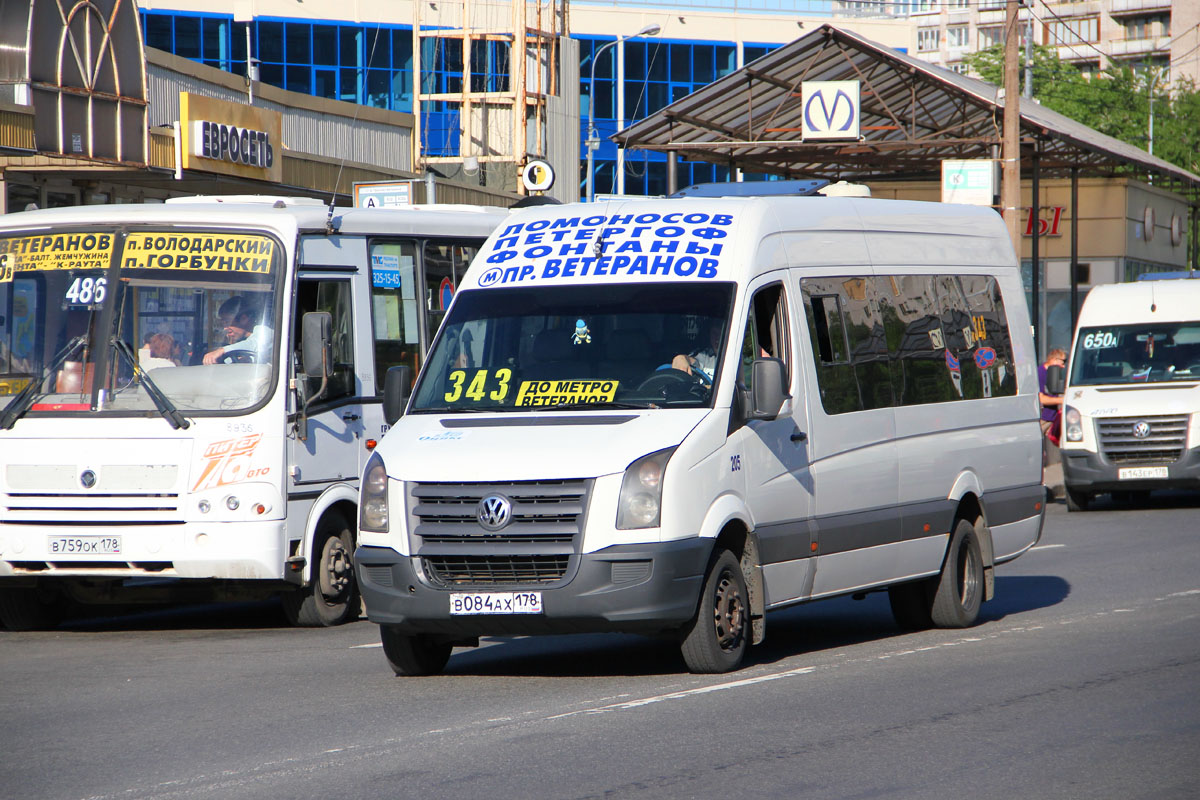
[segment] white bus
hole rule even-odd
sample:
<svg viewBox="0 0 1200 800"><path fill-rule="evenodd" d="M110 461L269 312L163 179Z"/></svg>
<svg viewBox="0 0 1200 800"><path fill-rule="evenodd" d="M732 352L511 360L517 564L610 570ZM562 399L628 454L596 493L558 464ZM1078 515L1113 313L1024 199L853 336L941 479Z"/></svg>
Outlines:
<svg viewBox="0 0 1200 800"><path fill-rule="evenodd" d="M193 198L185 202L30 211L0 217L0 623L14 631L54 626L71 603L243 599L281 593L286 614L297 625L333 625L357 616L360 606L353 565L358 477L384 427L380 403L385 372L396 365L416 371L470 259L508 210L462 206L330 211L317 201L264 198Z"/></svg>

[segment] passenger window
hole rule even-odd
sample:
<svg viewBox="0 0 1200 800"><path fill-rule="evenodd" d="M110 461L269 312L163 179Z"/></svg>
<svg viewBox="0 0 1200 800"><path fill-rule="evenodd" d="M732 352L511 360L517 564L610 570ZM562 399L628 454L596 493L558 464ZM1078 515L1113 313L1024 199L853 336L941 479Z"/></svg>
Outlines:
<svg viewBox="0 0 1200 800"><path fill-rule="evenodd" d="M801 283L817 375L822 406L827 414L838 414L861 410L865 407L851 360L851 345L847 333L847 306L853 301L846 295L843 283L853 279L839 278L835 279L804 279Z"/></svg>
<svg viewBox="0 0 1200 800"><path fill-rule="evenodd" d="M333 364L326 393L319 402L326 402L356 395L356 373L354 359L353 334L354 329L351 304L351 283L345 280L315 280L301 279L297 285L295 322L293 338L295 350L295 360L298 377L302 374L302 333L303 315L308 312L321 311L329 312L332 318ZM305 398L313 397L320 387L320 378L303 378L302 382Z"/></svg>
<svg viewBox="0 0 1200 800"><path fill-rule="evenodd" d="M374 242L370 248L372 319L374 339L376 393L382 393L387 371L392 366L407 365L413 368L414 378L420 366L420 333L416 295L415 260L416 243L412 242Z"/></svg>
<svg viewBox="0 0 1200 800"><path fill-rule="evenodd" d="M988 276L962 276L960 280L963 288L975 341L974 360L980 371L981 393L982 397L1011 396L1017 394L1011 343L1001 290L995 279Z"/></svg>
<svg viewBox="0 0 1200 800"><path fill-rule="evenodd" d="M781 282L760 289L753 297L743 338L741 376L743 385L748 389L752 389L752 362L759 358L779 358L784 362L786 378L790 385L791 368L788 319L786 305L786 295Z"/></svg>

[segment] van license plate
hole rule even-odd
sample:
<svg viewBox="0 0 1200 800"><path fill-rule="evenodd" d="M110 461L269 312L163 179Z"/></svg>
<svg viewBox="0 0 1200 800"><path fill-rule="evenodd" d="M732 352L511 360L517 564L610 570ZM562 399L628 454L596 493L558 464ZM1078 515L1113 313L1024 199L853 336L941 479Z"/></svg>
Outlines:
<svg viewBox="0 0 1200 800"><path fill-rule="evenodd" d="M82 536L48 536L48 552L52 555L119 555L122 551L122 541L120 536L105 536L86 535Z"/></svg>
<svg viewBox="0 0 1200 800"><path fill-rule="evenodd" d="M1160 467L1120 468L1118 472L1118 479L1123 480L1150 479L1165 479L1169 477L1168 468L1164 466Z"/></svg>
<svg viewBox="0 0 1200 800"><path fill-rule="evenodd" d="M498 614L539 614L543 613L541 592L496 592L494 593L455 593L450 595L450 614L455 615Z"/></svg>

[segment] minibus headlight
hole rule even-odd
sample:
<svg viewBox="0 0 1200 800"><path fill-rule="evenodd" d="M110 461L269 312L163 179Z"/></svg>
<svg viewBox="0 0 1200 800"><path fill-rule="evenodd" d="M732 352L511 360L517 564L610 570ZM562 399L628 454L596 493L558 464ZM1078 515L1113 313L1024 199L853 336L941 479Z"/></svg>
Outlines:
<svg viewBox="0 0 1200 800"><path fill-rule="evenodd" d="M618 503L617 528L624 530L657 527L660 521L663 479L666 465L675 448L673 447L650 454L635 461L626 469Z"/></svg>
<svg viewBox="0 0 1200 800"><path fill-rule="evenodd" d="M388 497L388 478L383 460L378 453L374 453L369 460L364 472L360 497L360 509L359 530L386 533L389 528Z"/></svg>
<svg viewBox="0 0 1200 800"><path fill-rule="evenodd" d="M1082 418L1080 412L1075 408L1068 406L1064 406L1064 412L1063 416L1065 424L1064 429L1065 440L1072 442L1079 442L1083 440Z"/></svg>

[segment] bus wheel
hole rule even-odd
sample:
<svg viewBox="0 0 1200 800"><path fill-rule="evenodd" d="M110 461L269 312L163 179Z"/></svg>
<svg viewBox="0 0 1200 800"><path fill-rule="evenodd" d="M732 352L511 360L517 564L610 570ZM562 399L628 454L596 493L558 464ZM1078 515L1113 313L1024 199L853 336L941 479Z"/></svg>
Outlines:
<svg viewBox="0 0 1200 800"><path fill-rule="evenodd" d="M55 628L64 619L63 597L55 590L51 590L40 587L0 589L0 626L14 632L23 631L49 630Z"/></svg>
<svg viewBox="0 0 1200 800"><path fill-rule="evenodd" d="M1087 511L1092 497L1087 493L1074 490L1068 486L1064 486L1064 491L1067 507L1069 512L1078 512Z"/></svg>
<svg viewBox="0 0 1200 800"><path fill-rule="evenodd" d="M396 676L418 676L438 674L444 669L453 648L452 644L438 640L427 634L410 634L401 632L394 626L380 625L381 641L385 655Z"/></svg>
<svg viewBox="0 0 1200 800"><path fill-rule="evenodd" d="M682 654L689 671L696 673L722 673L735 669L741 664L747 644L749 628L749 611L748 592L739 562L730 551L722 550L709 569L705 580L696 617L685 631L681 647Z"/></svg>
<svg viewBox="0 0 1200 800"><path fill-rule="evenodd" d="M960 519L954 530L930 609L930 615L934 625L941 628L963 628L974 624L980 611L984 590L984 570L981 548L974 526L968 520Z"/></svg>
<svg viewBox="0 0 1200 800"><path fill-rule="evenodd" d="M284 595L283 604L285 614L293 625L308 627L325 627L338 625L357 618L360 610L359 592L356 582L352 557L353 537L341 514L331 513L324 518L316 534L313 549L312 579L307 586Z"/></svg>

